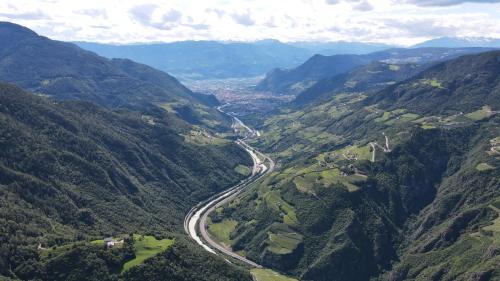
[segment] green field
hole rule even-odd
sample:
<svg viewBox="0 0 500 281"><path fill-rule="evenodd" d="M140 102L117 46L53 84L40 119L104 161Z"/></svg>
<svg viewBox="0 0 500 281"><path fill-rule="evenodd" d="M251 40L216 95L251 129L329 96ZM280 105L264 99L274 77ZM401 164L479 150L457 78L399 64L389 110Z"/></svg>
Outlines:
<svg viewBox="0 0 500 281"><path fill-rule="evenodd" d="M371 156L370 145L367 145L359 147L355 145L351 145L336 151L334 151L335 154L343 157L344 159L351 158L359 160L370 160Z"/></svg>
<svg viewBox="0 0 500 281"><path fill-rule="evenodd" d="M145 236L134 234L133 238L134 240L134 248L136 257L133 259L125 263L123 267L122 272L126 271L132 267L142 264L146 259L153 257L158 254L166 250L174 243L174 239L166 239L158 240L152 236Z"/></svg>
<svg viewBox="0 0 500 281"><path fill-rule="evenodd" d="M212 145L225 145L229 143L229 141L211 134L207 133L205 130L201 129L194 129L196 130L192 130L187 134L182 134L183 137L186 142L201 146Z"/></svg>
<svg viewBox="0 0 500 281"><path fill-rule="evenodd" d="M397 110L389 111L391 112L385 111L381 117L375 119L376 122L385 122L395 117L400 116L406 113L407 110L405 109L395 109Z"/></svg>
<svg viewBox="0 0 500 281"><path fill-rule="evenodd" d="M312 175L310 174L306 175L308 176L298 176L293 179L293 182L299 191L304 192L304 193L313 192L314 175L311 176L313 177L308 177Z"/></svg>
<svg viewBox="0 0 500 281"><path fill-rule="evenodd" d="M392 71L398 71L400 70L400 66L398 65L391 64L390 66L389 64L389 69Z"/></svg>
<svg viewBox="0 0 500 281"><path fill-rule="evenodd" d="M429 124L422 124L421 127L423 129L435 129L436 127L436 126Z"/></svg>
<svg viewBox="0 0 500 281"><path fill-rule="evenodd" d="M476 168L479 171L486 171L495 169L496 168L486 163L481 163L477 165Z"/></svg>
<svg viewBox="0 0 500 281"><path fill-rule="evenodd" d="M500 209L492 205L489 207L496 211L499 215L495 220L493 220L492 224L485 227L483 229L487 231L491 231L495 233L493 234L499 238L500 238Z"/></svg>
<svg viewBox="0 0 500 281"><path fill-rule="evenodd" d="M269 207L281 212L284 214L283 218L283 222L288 225L292 226L297 224L298 222L297 215L296 217L295 209L289 204L282 199L279 193L279 191L274 190L267 192L264 196L264 200Z"/></svg>
<svg viewBox="0 0 500 281"><path fill-rule="evenodd" d="M490 116L492 111L490 107L488 106L483 106L482 109L466 114L466 117L475 121L478 121L486 118Z"/></svg>
<svg viewBox="0 0 500 281"><path fill-rule="evenodd" d="M290 278L280 274L268 269L252 269L251 272L252 275L256 281L297 281L296 279Z"/></svg>
<svg viewBox="0 0 500 281"><path fill-rule="evenodd" d="M429 85L433 87L441 89L445 89L442 84L441 82L434 78L432 79L421 79L418 84L417 82L414 86L418 87L420 84L423 85Z"/></svg>
<svg viewBox="0 0 500 281"><path fill-rule="evenodd" d="M404 121L412 121L418 119L420 116L418 114L410 113L406 113L402 115L401 114L401 119Z"/></svg>
<svg viewBox="0 0 500 281"><path fill-rule="evenodd" d="M56 247L55 246L42 251L40 251L40 257L43 258L47 258L53 256L57 256L70 250L74 244L66 244L68 245L64 245Z"/></svg>
<svg viewBox="0 0 500 281"><path fill-rule="evenodd" d="M280 233L276 234L270 232L268 238L270 242L268 248L271 252L278 254L287 254L292 253L301 242L303 238L300 234L294 233Z"/></svg>
<svg viewBox="0 0 500 281"><path fill-rule="evenodd" d="M209 233L219 240L219 241L224 243L225 245L230 246L232 243L230 238L230 234L234 231L238 223L237 221L233 220L226 220L226 219L222 221L223 222L209 224L208 229Z"/></svg>
<svg viewBox="0 0 500 281"><path fill-rule="evenodd" d="M239 165L235 167L235 171L240 174L245 176L249 176L250 175L252 171L250 167L246 166L239 164L241 165Z"/></svg>

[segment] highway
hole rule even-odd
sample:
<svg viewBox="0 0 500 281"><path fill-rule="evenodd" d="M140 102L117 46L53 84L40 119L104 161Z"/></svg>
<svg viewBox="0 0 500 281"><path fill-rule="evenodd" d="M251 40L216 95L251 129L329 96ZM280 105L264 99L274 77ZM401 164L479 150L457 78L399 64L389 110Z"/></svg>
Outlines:
<svg viewBox="0 0 500 281"><path fill-rule="evenodd" d="M184 228L187 234L207 251L216 255L221 254L238 260L252 267L261 268L262 266L250 260L235 253L228 248L220 244L211 237L207 231L207 219L212 212L217 208L233 200L245 190L249 186L267 174L273 172L275 164L272 159L249 145L245 141L249 138L258 137L256 131L248 127L239 119L225 112L219 106L218 110L233 117L233 124L236 124L248 131L247 136L235 142L246 150L253 160L253 168L250 176L236 185L226 190L215 195L204 201L199 203L190 210L186 216L184 222Z"/></svg>

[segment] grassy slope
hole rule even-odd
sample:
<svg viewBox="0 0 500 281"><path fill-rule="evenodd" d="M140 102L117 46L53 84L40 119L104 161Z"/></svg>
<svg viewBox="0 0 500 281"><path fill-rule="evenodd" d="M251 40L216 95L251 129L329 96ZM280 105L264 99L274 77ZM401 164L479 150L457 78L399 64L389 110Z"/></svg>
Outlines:
<svg viewBox="0 0 500 281"><path fill-rule="evenodd" d="M271 270L265 269L252 269L251 271L252 275L256 281L293 281L297 279L295 279L284 276Z"/></svg>
<svg viewBox="0 0 500 281"><path fill-rule="evenodd" d="M144 236L135 234L133 237L134 241L135 258L129 261L123 265L123 271L127 271L132 267L142 264L145 260L154 256L164 251L170 247L175 241L171 239L164 239L158 240L152 236Z"/></svg>
<svg viewBox="0 0 500 281"><path fill-rule="evenodd" d="M176 239L175 243L168 249L164 253L147 260L143 265L132 268L124 273L124 280L131 281L154 280L170 280L174 281L191 280L220 281L230 281L234 280L247 281L251 281L252 277L247 270L234 266L228 266L228 264L222 257L214 255L204 251L200 251L198 246L184 240L185 238Z"/></svg>
<svg viewBox="0 0 500 281"><path fill-rule="evenodd" d="M231 245L231 240L230 235L234 230L237 224L237 221L231 220L223 220L222 222L216 223L210 223L208 229L209 233L215 237L217 239L226 245L229 246Z"/></svg>

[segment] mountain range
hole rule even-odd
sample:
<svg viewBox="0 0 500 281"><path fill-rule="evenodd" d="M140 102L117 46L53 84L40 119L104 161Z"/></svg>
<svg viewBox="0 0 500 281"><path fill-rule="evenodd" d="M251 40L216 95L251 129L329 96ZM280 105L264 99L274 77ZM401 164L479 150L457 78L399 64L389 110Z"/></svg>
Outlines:
<svg viewBox="0 0 500 281"><path fill-rule="evenodd" d="M78 46L109 58L126 58L134 60L173 74L184 79L213 79L247 77L252 77L262 75L274 68L281 67L287 68L296 66L315 54L331 55L336 54L365 54L390 48L392 46L381 44L346 42L296 42L284 43L277 40L268 39L254 42L228 42L206 41L187 41L168 43L120 45L103 44L87 42L75 42Z"/></svg>
<svg viewBox="0 0 500 281"><path fill-rule="evenodd" d="M228 121L216 110L211 107L219 101L206 96L193 93L172 76L148 66L125 59L107 59L82 49L71 43L56 41L40 36L28 29L21 26L9 23L0 23L0 81L14 83L34 93L59 99L76 99L90 101L111 108L138 106L159 105L170 108L186 120L194 124L210 124L213 128L223 124Z"/></svg>
<svg viewBox="0 0 500 281"><path fill-rule="evenodd" d="M228 264L221 258L212 258L181 236L183 216L192 205L238 182L246 176L241 170L252 164L247 153L231 141L219 136L219 129L225 133L231 121L213 108L214 98L194 94L168 74L128 60L109 60L71 44L45 38L24 27L9 23L0 23L0 115L0 280L116 280L125 272L124 263L143 258L134 243L141 243L138 237L171 246L165 254L151 261L151 267L160 267L161 262L169 264L154 272L161 278L162 273L176 280L190 280L202 278L209 280L251 280L249 273ZM107 251L102 242L105 237L122 237L125 246ZM126 280L151 279L151 273L133 269L127 273Z"/></svg>
<svg viewBox="0 0 500 281"><path fill-rule="evenodd" d="M380 90L393 84L408 79L434 64L431 63L425 64L410 63L394 64L383 62L375 62L362 66L356 68L351 71L320 80L310 87L299 93L293 102L294 104L301 105L312 103L321 103L322 101L330 99L332 95L343 93L368 92L372 92Z"/></svg>
<svg viewBox="0 0 500 281"><path fill-rule="evenodd" d="M398 64L415 63L420 65L447 60L466 54L483 52L492 49L488 48L418 48L414 49L393 49L361 55L338 55L328 56L316 55L311 58L296 68L288 69L276 69L269 72L263 80L256 86L256 90L268 92L275 94L289 94L296 95L306 90L321 80L331 78L341 74L346 73L358 67L366 65L375 62L383 62L391 64Z"/></svg>
<svg viewBox="0 0 500 281"><path fill-rule="evenodd" d="M340 41L336 42L290 42L284 43L277 40L269 39L253 42L187 41L168 43L136 44L120 45L93 43L89 42L75 42L78 46L109 58L127 58L173 74L183 79L216 79L250 77L262 75L276 68L292 68L298 66L309 58L317 54L325 56L344 54L351 54L362 55L397 48L397 46L377 43L349 42ZM499 39L485 38L437 38L412 46L411 48L435 47L454 48L477 47L500 48Z"/></svg>
<svg viewBox="0 0 500 281"><path fill-rule="evenodd" d="M379 90L335 91L315 102L283 109L263 119L258 128L263 137L252 143L276 158L277 168L274 173L254 186L233 203L225 205L212 215L213 229L225 225L228 232L224 237L225 243L258 263L304 280L495 280L500 278L498 264L500 260L500 208L500 156L499 152L500 120L500 51L494 51L460 57L433 65ZM358 84L369 85L374 77L361 70L347 75L358 78ZM367 69L387 72L386 65L376 63Z"/></svg>
<svg viewBox="0 0 500 281"><path fill-rule="evenodd" d="M121 45L111 45L81 42L75 42L78 46L109 58L126 58L146 64L160 70L168 72L185 79L224 78L249 77L261 75L274 67L291 67L301 63L311 55L311 51L272 40L267 40L253 43L203 41L189 41L169 43L153 44Z"/></svg>
<svg viewBox="0 0 500 281"><path fill-rule="evenodd" d="M426 41L412 46L413 48L432 47L459 48L474 47L500 48L500 38L472 37L440 37L442 38L437 38Z"/></svg>
<svg viewBox="0 0 500 281"><path fill-rule="evenodd" d="M402 48L368 51L385 45L368 44L356 47L361 54L308 55L302 60L296 55L306 50L333 50L336 46L309 43L285 44L271 40L253 43L187 42L146 46L142 52L140 46L98 46L114 57L120 49L153 61L138 62L124 58L106 58L71 43L52 40L21 26L0 22L0 280L94 280L117 281L153 280L262 281L249 268L220 253L213 255L184 234L184 217L193 207L223 191L223 199L236 195L235 199L219 201L206 220L206 232L224 248L265 267L263 276L272 280L336 281L360 280L365 281L448 280L479 281L500 280L500 51L489 48ZM214 96L194 93L163 70L163 47L177 49L179 72L194 78L252 75L287 61L307 61L295 68L272 70L257 88L275 94L296 94L295 100L263 115L250 114L234 120L216 108L221 104ZM250 155L258 150L275 160L263 176L255 176L249 185L242 184L255 167ZM250 154L235 141L239 135L232 130L243 122L256 126L256 137L244 139L251 148ZM238 187L229 197L226 189ZM148 55L151 46L158 50Z"/></svg>

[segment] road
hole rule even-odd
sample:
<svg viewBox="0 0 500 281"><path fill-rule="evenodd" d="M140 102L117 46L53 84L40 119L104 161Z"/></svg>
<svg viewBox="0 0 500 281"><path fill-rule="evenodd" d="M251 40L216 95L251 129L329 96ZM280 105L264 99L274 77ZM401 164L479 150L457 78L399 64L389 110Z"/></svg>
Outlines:
<svg viewBox="0 0 500 281"><path fill-rule="evenodd" d="M246 150L253 160L253 166L252 173L249 177L238 184L198 204L191 209L186 216L184 222L184 228L187 234L207 251L214 254L223 254L238 260L252 267L261 268L263 267L250 260L235 253L230 249L223 246L216 241L214 241L207 231L207 219L212 212L217 208L233 200L244 191L247 187L267 174L273 172L275 164L272 159L266 155L258 151L246 143L247 138L258 136L255 131L248 127L240 120L226 112L236 122L250 133L247 137L237 140L236 143ZM218 110L225 113L220 106Z"/></svg>

